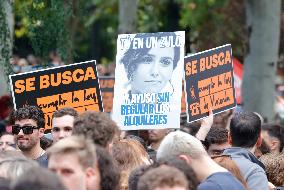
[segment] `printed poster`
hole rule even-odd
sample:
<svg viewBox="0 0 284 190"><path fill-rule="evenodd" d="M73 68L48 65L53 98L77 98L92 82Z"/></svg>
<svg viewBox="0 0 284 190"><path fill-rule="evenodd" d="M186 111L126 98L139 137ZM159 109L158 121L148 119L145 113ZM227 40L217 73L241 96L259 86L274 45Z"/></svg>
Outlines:
<svg viewBox="0 0 284 190"><path fill-rule="evenodd" d="M45 129L51 129L51 121L53 112L64 107L72 107L80 113L88 110L99 111L103 111L98 76L97 78L96 61L86 61L88 62L77 63L69 65L45 69L12 75L10 75L10 82L15 109L28 105L32 105L39 106L45 114L46 124Z"/></svg>
<svg viewBox="0 0 284 190"><path fill-rule="evenodd" d="M115 78L114 77L106 76L99 76L100 86L102 97L103 104L104 110L104 112L111 113L113 105L114 89Z"/></svg>
<svg viewBox="0 0 284 190"><path fill-rule="evenodd" d="M233 72L232 57L232 52L231 45L229 44L223 46L212 49L185 57L185 63L184 68L185 72L187 109L188 122L192 122L203 118L207 116L210 108L213 110L213 114L219 113L235 107L236 103Z"/></svg>
<svg viewBox="0 0 284 190"><path fill-rule="evenodd" d="M178 32L145 33L133 34L122 34L118 36L117 43L117 49L116 64L113 109L112 117L122 130L154 129L171 128L179 128L180 124L181 101L182 89L182 82L184 62L184 52L185 34L183 30Z"/></svg>

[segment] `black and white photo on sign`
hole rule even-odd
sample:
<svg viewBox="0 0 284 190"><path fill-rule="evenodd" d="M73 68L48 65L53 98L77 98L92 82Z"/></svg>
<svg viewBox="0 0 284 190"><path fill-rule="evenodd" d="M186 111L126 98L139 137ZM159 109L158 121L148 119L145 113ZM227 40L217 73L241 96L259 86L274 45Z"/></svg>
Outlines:
<svg viewBox="0 0 284 190"><path fill-rule="evenodd" d="M117 44L116 71L116 76L113 117L124 129L129 130L152 128L167 128L171 121L169 114L180 107L181 85L184 49L184 32L162 32L160 33L123 34L118 36Z"/></svg>

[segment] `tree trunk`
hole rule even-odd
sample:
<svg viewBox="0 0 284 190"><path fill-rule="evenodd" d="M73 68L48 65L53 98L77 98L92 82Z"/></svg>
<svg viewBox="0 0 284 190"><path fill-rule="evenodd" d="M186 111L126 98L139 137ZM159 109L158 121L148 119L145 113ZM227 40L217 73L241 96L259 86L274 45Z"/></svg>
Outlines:
<svg viewBox="0 0 284 190"><path fill-rule="evenodd" d="M10 65L10 59L12 54L13 40L14 21L13 17L12 6L12 2L9 0L3 0L1 3L1 14L0 25L1 29L0 36L1 34L0 41L0 92L0 96L9 92L8 81L8 74L11 74L12 70Z"/></svg>
<svg viewBox="0 0 284 190"><path fill-rule="evenodd" d="M275 80L276 68L279 55L280 25L281 0L247 0L246 3L247 25L249 34L248 51L245 58L243 86L243 91L244 109L250 111L255 111L262 115L266 121L272 121L274 118L275 86Z"/></svg>
<svg viewBox="0 0 284 190"><path fill-rule="evenodd" d="M136 31L137 12L138 4L139 0L119 0L119 26L118 31L120 34L125 33L135 33Z"/></svg>

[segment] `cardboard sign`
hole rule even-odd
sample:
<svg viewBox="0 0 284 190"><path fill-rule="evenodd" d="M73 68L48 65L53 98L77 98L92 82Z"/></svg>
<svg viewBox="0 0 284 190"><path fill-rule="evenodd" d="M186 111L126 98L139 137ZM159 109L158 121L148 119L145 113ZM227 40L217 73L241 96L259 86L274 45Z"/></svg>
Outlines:
<svg viewBox="0 0 284 190"><path fill-rule="evenodd" d="M99 76L100 86L101 91L102 95L103 106L104 108L104 112L110 113L112 110L113 104L114 88L114 84L115 80L114 77L102 76L104 77Z"/></svg>
<svg viewBox="0 0 284 190"><path fill-rule="evenodd" d="M172 128L179 128L180 124L182 85L184 48L185 36L185 32L162 32L160 33L122 34L118 36L117 43L116 69L115 78L113 112L112 118L117 122L118 126L123 130L153 129Z"/></svg>
<svg viewBox="0 0 284 190"><path fill-rule="evenodd" d="M232 52L231 45L229 44L192 55L185 57L185 76L186 86L187 108L188 122L192 122L200 119L208 115L209 109L211 108L214 114L236 107L236 102L234 86L234 82L232 60Z"/></svg>
<svg viewBox="0 0 284 190"><path fill-rule="evenodd" d="M51 129L51 124L52 114L57 110L64 107L72 107L79 112L82 112L88 110L103 111L98 79L95 61L89 61L87 62L77 63L70 65L57 67L13 75L10 75L10 82L15 109L28 105L34 105L40 107L45 114L46 124L46 129Z"/></svg>

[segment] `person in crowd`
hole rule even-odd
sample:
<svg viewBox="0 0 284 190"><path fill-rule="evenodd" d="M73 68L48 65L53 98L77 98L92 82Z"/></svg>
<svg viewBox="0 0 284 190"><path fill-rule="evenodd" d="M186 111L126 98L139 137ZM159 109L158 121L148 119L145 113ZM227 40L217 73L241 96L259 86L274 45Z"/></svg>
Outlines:
<svg viewBox="0 0 284 190"><path fill-rule="evenodd" d="M90 111L86 111L77 117L74 122L73 135L83 135L92 139L94 143L101 146L105 148L110 152L111 152L111 148L114 140L118 135L118 128L116 124L106 113L100 112Z"/></svg>
<svg viewBox="0 0 284 190"><path fill-rule="evenodd" d="M148 130L148 139L150 144L148 148L147 149L148 153L150 156L152 160L156 160L156 153L158 148L160 144L164 138L171 130L172 129L151 129L153 130Z"/></svg>
<svg viewBox="0 0 284 190"><path fill-rule="evenodd" d="M50 147L47 151L49 159L48 168L59 176L68 190L100 190L100 176L97 159L95 146L91 140L81 137L76 136L72 136L63 139L59 141Z"/></svg>
<svg viewBox="0 0 284 190"><path fill-rule="evenodd" d="M39 107L33 106L27 106L14 111L11 115L10 120L11 125L12 123L12 132L14 135L17 146L22 152L26 157L37 161L42 167L47 167L48 159L46 153L40 146L40 138L44 135L45 119L43 111Z"/></svg>
<svg viewBox="0 0 284 190"><path fill-rule="evenodd" d="M228 172L228 170L220 166L210 158L202 144L198 139L186 133L180 131L176 131L167 135L162 142L157 152L157 160L161 161L164 159L169 158L176 157L185 161L189 165L190 165L196 174L199 181L201 182L197 189L200 190L209 190L207 189L216 190L224 190L244 190L245 188L239 181Z"/></svg>
<svg viewBox="0 0 284 190"><path fill-rule="evenodd" d="M23 174L17 179L11 183L11 189L9 190L66 190L66 189L63 184L60 180L55 174L48 170L44 168L41 168L33 167Z"/></svg>
<svg viewBox="0 0 284 190"><path fill-rule="evenodd" d="M260 158L262 155L267 154L271 152L270 148L262 138L261 146L257 148L256 149L254 153L254 155L258 158Z"/></svg>
<svg viewBox="0 0 284 190"><path fill-rule="evenodd" d="M190 190L192 189L188 189L188 183L186 178L184 174L176 168L168 166L162 166L155 168L148 171L142 176L140 178L138 184L138 190L160 190L164 189L171 190Z"/></svg>
<svg viewBox="0 0 284 190"><path fill-rule="evenodd" d="M119 190L120 177L120 173L118 169L118 168L114 162L114 160L107 151L103 148L99 146L96 146L96 152L98 161L98 165L100 174L100 189L103 190Z"/></svg>
<svg viewBox="0 0 284 190"><path fill-rule="evenodd" d="M230 157L231 156L225 155L215 155L217 156L213 156L212 159L221 166L225 168L230 172L243 184L246 189L248 189L248 186L240 171L240 170L236 164Z"/></svg>
<svg viewBox="0 0 284 190"><path fill-rule="evenodd" d="M78 115L78 112L73 108L69 107L65 107L54 112L52 116L52 137L54 142L60 141L59 140L72 135L73 125L75 119Z"/></svg>
<svg viewBox="0 0 284 190"><path fill-rule="evenodd" d="M228 130L225 128L221 128L213 125L206 137L205 140L206 149L208 153L210 156L219 155L223 153L224 149L225 149L231 146L230 145L228 142Z"/></svg>
<svg viewBox="0 0 284 190"><path fill-rule="evenodd" d="M16 145L15 140L13 135L5 132L6 133L2 133L0 137L0 151L7 150L16 150Z"/></svg>
<svg viewBox="0 0 284 190"><path fill-rule="evenodd" d="M149 169L154 168L153 165L143 165L139 166L132 170L129 175L128 182L128 189L131 190L137 190L138 188L138 182L140 178L140 177L146 173L146 171L151 170Z"/></svg>
<svg viewBox="0 0 284 190"><path fill-rule="evenodd" d="M155 47L151 48L134 48L135 44L133 40L128 50L124 54L120 61L123 65L126 73L128 81L127 88L129 90L128 94L147 93L156 93L165 91L174 92L174 87L171 81L172 75L180 59L180 47L171 47L159 48ZM177 35L173 32L169 33L159 33L159 35L155 34L138 34L134 37L145 40L151 37L157 37L159 42L162 43L162 38L171 35L176 41Z"/></svg>
<svg viewBox="0 0 284 190"><path fill-rule="evenodd" d="M0 164L0 177L7 178L5 179L9 179L12 181L16 180L19 176L26 173L30 168L35 167L39 168L39 166L37 162L33 160L25 158L17 157L13 158L7 158L1 161Z"/></svg>
<svg viewBox="0 0 284 190"><path fill-rule="evenodd" d="M197 177L195 173L191 167L184 161L180 159L174 158L169 158L160 162L154 163L159 166L165 165L177 168L178 169L184 174L187 179L188 183L188 189L195 190L196 190L198 185L200 182L197 178Z"/></svg>
<svg viewBox="0 0 284 190"><path fill-rule="evenodd" d="M224 150L223 154L228 155L235 161L241 172L243 176L248 184L249 189L268 190L268 181L264 170L264 166L254 155L255 149L261 145L262 138L261 137L261 120L259 116L252 112L241 111L241 112L235 113L230 123L230 131L229 135L228 140L232 147Z"/></svg>
<svg viewBox="0 0 284 190"><path fill-rule="evenodd" d="M266 144L268 145L272 153L279 153L282 151L284 144L284 127L281 125L273 123L269 123L267 124L263 124L261 127L261 135Z"/></svg>
<svg viewBox="0 0 284 190"><path fill-rule="evenodd" d="M262 156L260 159L263 163L265 165L265 169L269 182L270 182L276 186L283 187L284 189L284 154L283 152L279 154L275 153L273 153L267 154Z"/></svg>
<svg viewBox="0 0 284 190"><path fill-rule="evenodd" d="M22 153L21 151L7 150L3 150L5 151L0 151L0 162L3 160L5 160L10 159L8 160L19 158L26 158Z"/></svg>
<svg viewBox="0 0 284 190"><path fill-rule="evenodd" d="M118 141L113 144L112 153L114 160L118 167L121 172L120 188L123 189L128 189L128 180L130 172L136 167L143 165L150 165L150 161L148 157L148 155L145 149L144 148L138 141L130 139L125 139Z"/></svg>
<svg viewBox="0 0 284 190"><path fill-rule="evenodd" d="M13 109L13 105L11 96L7 95L4 95L0 97L0 121L4 121L4 123L6 123L6 119L7 120L9 115L12 111Z"/></svg>

